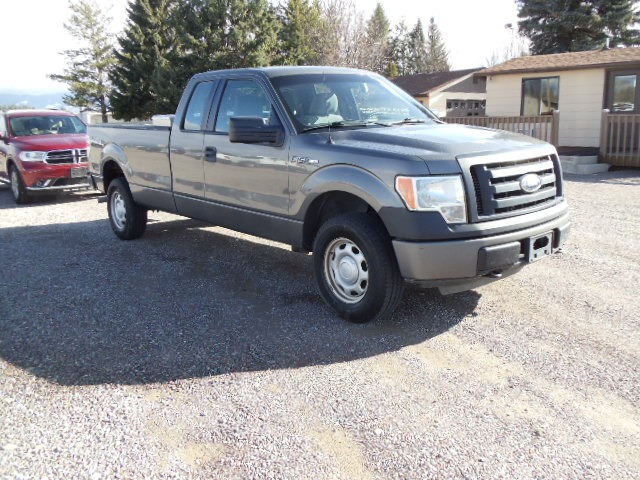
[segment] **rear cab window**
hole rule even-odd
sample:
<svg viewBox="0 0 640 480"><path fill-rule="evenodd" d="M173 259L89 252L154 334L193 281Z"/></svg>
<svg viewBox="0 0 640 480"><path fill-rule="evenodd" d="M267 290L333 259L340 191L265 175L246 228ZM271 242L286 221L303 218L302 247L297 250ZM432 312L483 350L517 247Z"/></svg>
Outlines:
<svg viewBox="0 0 640 480"><path fill-rule="evenodd" d="M210 81L200 83L195 87L188 104L182 125L182 129L193 131L201 131L205 129L207 118L206 118L210 108L212 95L217 82Z"/></svg>

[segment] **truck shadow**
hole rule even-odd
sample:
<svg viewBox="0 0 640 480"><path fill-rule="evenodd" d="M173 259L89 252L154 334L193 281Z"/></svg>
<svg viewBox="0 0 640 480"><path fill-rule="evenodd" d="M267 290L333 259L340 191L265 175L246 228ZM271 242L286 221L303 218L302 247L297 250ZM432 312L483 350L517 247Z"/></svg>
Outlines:
<svg viewBox="0 0 640 480"><path fill-rule="evenodd" d="M268 246L250 237L237 238L192 220L152 221L144 238L129 242L118 241L111 232L106 219L98 221L0 229L5 265L0 276L0 356L6 361L41 378L64 385L115 384L142 384L240 372L295 368L355 360L398 350L441 334L474 312L480 295L472 291L444 298L434 291L409 288L400 309L390 321L363 325L350 324L336 317L318 297L312 274L311 256L291 252L278 245Z"/></svg>

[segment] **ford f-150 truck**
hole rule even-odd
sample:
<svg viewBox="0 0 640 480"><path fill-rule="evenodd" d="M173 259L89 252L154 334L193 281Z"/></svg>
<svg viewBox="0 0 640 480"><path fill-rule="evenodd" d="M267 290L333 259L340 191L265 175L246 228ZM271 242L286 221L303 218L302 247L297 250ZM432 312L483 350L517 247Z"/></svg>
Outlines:
<svg viewBox="0 0 640 480"><path fill-rule="evenodd" d="M148 209L167 211L287 244L297 251L313 252L314 271L321 297L344 318L360 323L390 315L399 302L405 280L449 293L469 289L516 272L524 265L554 253L566 239L570 225L558 156L553 146L526 136L481 128L443 124L417 101L382 77L367 71L324 67L267 67L202 73L194 76L187 85L171 126L91 125L90 176L95 186L105 192L110 225L117 236L124 240L140 237L145 231Z"/></svg>
<svg viewBox="0 0 640 480"><path fill-rule="evenodd" d="M26 203L33 195L41 193L47 194L89 188L87 176L89 139L86 132L86 126L77 116L69 112L56 110L11 110L0 113L0 181L10 182L12 195L16 203Z"/></svg>

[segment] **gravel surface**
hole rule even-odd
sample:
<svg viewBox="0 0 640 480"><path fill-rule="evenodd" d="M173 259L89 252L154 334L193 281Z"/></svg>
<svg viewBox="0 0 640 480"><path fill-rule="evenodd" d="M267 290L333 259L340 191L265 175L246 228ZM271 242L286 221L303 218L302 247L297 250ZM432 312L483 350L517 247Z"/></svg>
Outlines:
<svg viewBox="0 0 640 480"><path fill-rule="evenodd" d="M424 479L429 478L640 479L640 171L617 171L590 176L567 176L566 190L572 209L572 236L561 254L529 266L517 275L473 291L444 297L432 290L407 289L401 310L388 322L354 326L335 317L316 295L309 256L293 253L283 246L166 214L151 212L147 235L135 242L118 241L108 225L105 205L85 193L16 207L6 186L0 186L0 245L3 259L0 280L0 479L222 478L227 479Z"/></svg>

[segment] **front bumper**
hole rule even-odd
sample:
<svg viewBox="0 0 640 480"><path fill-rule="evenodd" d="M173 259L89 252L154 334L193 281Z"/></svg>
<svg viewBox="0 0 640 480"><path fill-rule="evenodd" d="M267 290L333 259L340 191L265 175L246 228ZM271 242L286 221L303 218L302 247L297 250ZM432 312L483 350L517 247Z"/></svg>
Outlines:
<svg viewBox="0 0 640 480"><path fill-rule="evenodd" d="M41 164L27 165L23 164L24 169L21 172L26 189L30 194L43 193L49 193L62 191L81 190L91 188L90 184L87 177L87 170L88 164L61 164L55 165Z"/></svg>
<svg viewBox="0 0 640 480"><path fill-rule="evenodd" d="M75 178L73 179L69 178L49 179L38 182L36 185L29 187L25 187L28 192L32 194L35 193L48 193L64 191L85 190L92 188L92 187L86 178Z"/></svg>
<svg viewBox="0 0 640 480"><path fill-rule="evenodd" d="M526 264L550 253L557 251L567 238L570 228L569 214L565 213L557 218L535 226L513 232L478 238L444 241L420 242L393 240L393 246L401 274L408 281L430 287L439 286L446 294L469 289L514 273Z"/></svg>

